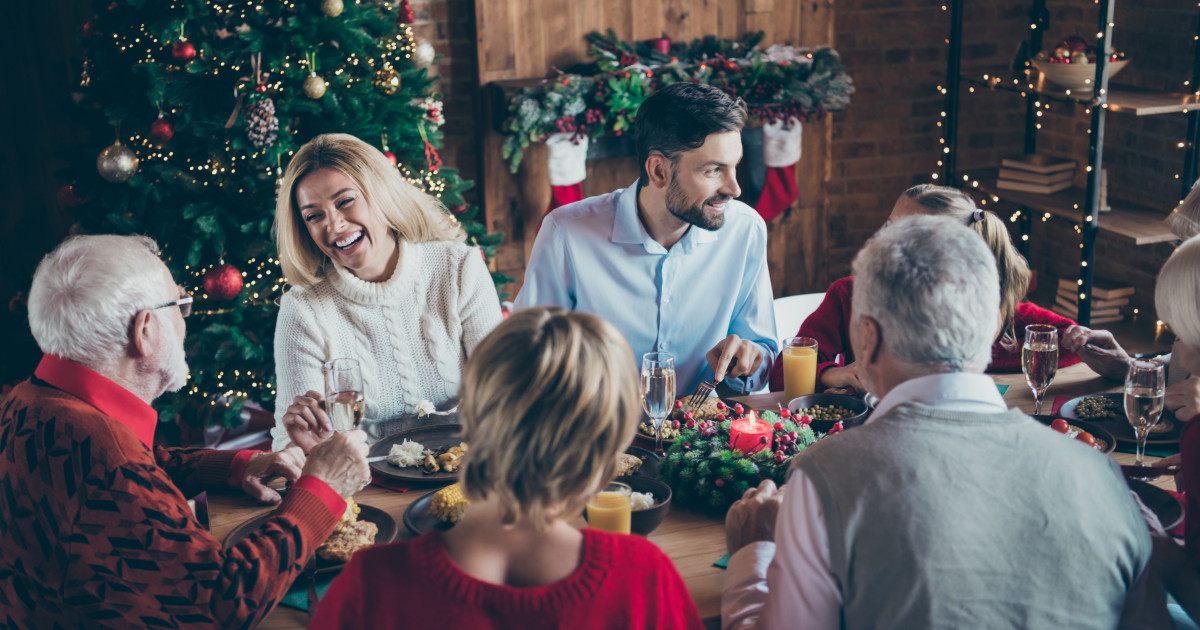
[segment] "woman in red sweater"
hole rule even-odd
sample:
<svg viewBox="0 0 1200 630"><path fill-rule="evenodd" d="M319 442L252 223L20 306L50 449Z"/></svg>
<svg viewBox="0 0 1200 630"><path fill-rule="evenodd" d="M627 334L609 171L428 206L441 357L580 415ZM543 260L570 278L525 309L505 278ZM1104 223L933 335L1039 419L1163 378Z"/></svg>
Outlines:
<svg viewBox="0 0 1200 630"><path fill-rule="evenodd" d="M460 409L468 451L458 479L471 505L452 530L358 552L331 586L310 623L309 628L544 628L599 629L702 628L697 610L670 559L655 544L635 536L576 529L567 522L582 512L588 497L615 476L618 456L632 439L639 416L637 370L627 342L614 327L591 315L554 308L534 308L514 313L479 344L465 366Z"/></svg>
<svg viewBox="0 0 1200 630"><path fill-rule="evenodd" d="M902 193L889 216L888 222L915 215L935 215L956 218L977 231L988 244L996 257L1001 287L1001 314L1003 319L998 337L992 349L990 372L1021 372L1021 350L1026 326L1030 324L1051 324L1059 330L1059 335L1076 322L1023 300L1028 290L1030 271L1027 263L1013 244L1003 220L994 214L978 209L968 194L953 188L925 184L912 187ZM811 337L818 341L818 379L824 388L851 388L864 391L855 374L854 358L849 339L853 276L836 280L830 287L822 303L802 324L796 336ZM779 361L773 366L769 388L775 392L783 389L783 361ZM1073 353L1060 349L1059 368L1079 362Z"/></svg>

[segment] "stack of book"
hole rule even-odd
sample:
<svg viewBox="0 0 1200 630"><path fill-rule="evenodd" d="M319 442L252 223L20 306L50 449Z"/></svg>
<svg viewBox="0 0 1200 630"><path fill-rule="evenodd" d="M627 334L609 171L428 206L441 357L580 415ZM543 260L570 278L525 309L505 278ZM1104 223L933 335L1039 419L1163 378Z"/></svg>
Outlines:
<svg viewBox="0 0 1200 630"><path fill-rule="evenodd" d="M1052 194L1071 187L1074 176L1076 164L1074 161L1060 159L1040 154L1026 154L1019 156L1003 159L999 172L997 185L999 189L1045 194Z"/></svg>
<svg viewBox="0 0 1200 630"><path fill-rule="evenodd" d="M1091 325L1120 321L1125 318L1123 313L1134 293L1134 286L1120 285L1095 279L1090 296L1091 309L1090 320ZM1081 289L1076 279L1059 279L1057 299L1052 311L1075 320L1078 316L1078 296Z"/></svg>

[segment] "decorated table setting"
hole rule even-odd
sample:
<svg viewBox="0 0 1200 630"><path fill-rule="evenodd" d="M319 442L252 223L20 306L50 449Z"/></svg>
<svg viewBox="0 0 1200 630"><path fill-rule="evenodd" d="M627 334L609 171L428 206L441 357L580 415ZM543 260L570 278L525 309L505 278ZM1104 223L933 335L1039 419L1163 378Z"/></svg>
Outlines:
<svg viewBox="0 0 1200 630"><path fill-rule="evenodd" d="M700 406L674 409L663 424L674 429L676 438L664 441L661 461L650 451L654 441L641 436L628 451L643 461L644 470L637 477L648 480L656 474L674 493L657 526L646 536L672 559L707 625L718 628L725 548L724 513L744 489L756 484L759 477L784 481L791 457L816 439L860 424L867 415L861 397L816 394L796 399L788 410L784 391L722 398L713 395ZM429 514L434 492L452 482L455 474L393 474L402 485L369 485L354 496L363 518L374 519L383 535L377 542L408 539L434 525ZM272 510L244 495L230 492L208 495L210 530L219 541L245 534L250 523ZM1120 384L1102 379L1083 364L1060 368L1047 393L1060 403L1121 390ZM266 617L260 628L302 628L308 622L302 577L285 602ZM992 375L1008 406L1033 413L1035 401L1022 373ZM1129 482L1159 515L1173 515L1178 505L1164 490L1174 490L1173 478L1166 476L1148 482ZM456 432L428 426L407 437L418 439L436 434L443 453L456 438ZM1134 464L1134 453L1113 452L1109 455L1121 465ZM325 578L336 573L336 562L324 562ZM846 416L844 421L820 420L826 414ZM389 445L402 444L403 438L386 440ZM580 527L587 525L581 516L574 521ZM376 471L391 464L375 462Z"/></svg>

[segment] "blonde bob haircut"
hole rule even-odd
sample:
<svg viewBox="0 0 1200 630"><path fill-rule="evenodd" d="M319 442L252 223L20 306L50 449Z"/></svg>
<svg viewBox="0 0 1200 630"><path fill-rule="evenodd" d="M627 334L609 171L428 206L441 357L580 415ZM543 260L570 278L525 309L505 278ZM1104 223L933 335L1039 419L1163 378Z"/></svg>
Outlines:
<svg viewBox="0 0 1200 630"><path fill-rule="evenodd" d="M466 238L462 228L449 219L440 201L418 189L403 179L397 170L379 150L349 134L324 134L311 139L292 158L285 172L277 198L274 225L280 261L284 275L290 283L310 288L321 281L328 258L312 239L301 220L295 197L296 187L306 176L322 168L334 169L349 177L362 192L371 210L381 214L385 222L396 234L398 240L413 242L446 241L462 241Z"/></svg>
<svg viewBox="0 0 1200 630"><path fill-rule="evenodd" d="M482 341L469 358L464 371L460 409L468 449L459 478L468 499L499 498L503 525L510 526L524 519L539 531L561 516L580 513L590 495L615 476L617 459L632 439L640 414L637 371L629 344L616 328L593 315L552 307L538 307L515 312Z"/></svg>
<svg viewBox="0 0 1200 630"><path fill-rule="evenodd" d="M993 213L978 209L970 196L955 188L925 184L908 188L903 194L921 207L925 214L952 218L966 225L982 237L994 255L1000 284L1000 309L1002 318L1000 344L1008 351L1016 347L1017 338L1014 326L1017 307L1024 299L1028 291L1031 273L1027 262L1014 245L1004 221Z"/></svg>
<svg viewBox="0 0 1200 630"><path fill-rule="evenodd" d="M1155 301L1158 316L1162 321L1166 322L1179 339L1192 348L1200 350L1200 291L1200 236L1193 236L1176 249L1161 269L1156 282Z"/></svg>

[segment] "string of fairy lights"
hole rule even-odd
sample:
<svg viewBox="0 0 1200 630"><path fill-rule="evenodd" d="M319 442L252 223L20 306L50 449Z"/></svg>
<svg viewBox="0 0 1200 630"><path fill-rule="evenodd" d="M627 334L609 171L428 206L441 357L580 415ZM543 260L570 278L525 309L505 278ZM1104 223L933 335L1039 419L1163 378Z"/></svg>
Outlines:
<svg viewBox="0 0 1200 630"><path fill-rule="evenodd" d="M262 68L265 79L255 75L249 59L241 61L205 59L205 50L197 54L204 63L192 64L162 56L177 41L187 41L187 19L179 20L177 40L166 40L150 31L147 24L137 24L131 30L104 35L97 41L136 65L161 63L168 74L187 72L196 78L227 80L233 94L246 94L263 84L269 93L276 93L291 85L296 74L317 74L316 50L286 52L276 58L275 72ZM228 139L207 157L180 156L166 144L136 131L117 133L117 139L135 153L144 172L147 165L168 164L183 158L178 170L185 186L236 189L237 193L245 193L247 177L280 180L282 172L279 158L294 155L294 149L237 147ZM411 65L417 42L410 25L401 23L396 33L379 40L378 54L368 57L352 51L336 58L341 62L333 65L328 58L322 60L326 88L331 82L346 90L370 82L377 68L391 71ZM242 369L220 370L214 376L199 368L189 375L185 392L214 406L228 406L250 397L251 391L276 393L271 377ZM278 259L272 256L253 257L238 266L244 284L236 299L242 307L276 304L288 286ZM221 263L184 267L183 287L198 298L196 316L216 316L234 311L234 307L212 307L203 279ZM449 180L436 169L398 163L398 171L407 182L440 199L449 187ZM236 24L259 16L267 9L262 2L251 0L244 2L209 1L206 8L227 23ZM89 57L83 61L79 87L92 87L95 62ZM185 16L189 7L177 0L169 5L171 10ZM297 10L296 2L285 2L271 9ZM178 114L177 108L157 106L164 116ZM217 38L234 37L236 33L217 31ZM395 7L381 2L380 11L395 11ZM172 258L164 243L164 259ZM459 219L448 213L449 219L457 225ZM293 138L299 130L289 130Z"/></svg>
<svg viewBox="0 0 1200 630"><path fill-rule="evenodd" d="M985 72L979 79L962 75L961 80L967 84L966 94L976 94L977 88L986 88L990 91L1005 90L1019 94L1023 100L1033 93L1036 99L1032 102L1033 126L1036 131L1042 131L1044 116L1052 111L1052 103L1083 104L1083 116L1091 117L1096 106L1110 112L1109 93L1102 88L1092 93L1075 94L1069 89L1062 90L1062 97L1054 93L1040 92L1032 79L1030 64L1026 62L1025 78L1006 79ZM1096 217L1091 213L1083 213L1080 203L1072 203L1072 211L1077 216L1082 215L1081 222L1050 212L1040 211L1040 220L1044 223L1054 218L1068 221L1077 235L1083 236L1085 229L1097 230ZM942 151L935 165L941 170L956 160L948 134L948 126L945 122L950 114L944 106L935 125L943 131L939 140ZM1017 225L1028 212L1028 219L1036 219L1039 212L1017 205L1007 219ZM1192 81L1185 79L1182 83L1182 92L1200 98L1200 90L1192 86ZM967 174L962 174L962 183L978 191L981 182ZM1001 196L988 194L980 199L980 206L1001 203ZM1095 33L1098 51L1106 46L1104 30ZM1078 296L1081 303L1089 298L1083 290L1084 281L1081 276L1076 282L1081 288ZM937 93L945 98L949 93L949 86L937 85ZM1173 143L1177 149L1186 151L1191 147L1187 141ZM1080 264L1081 274L1090 266L1086 256L1081 256ZM1029 229L1023 227L1020 236L1022 243L1030 240ZM941 177L941 173L934 171L929 175L936 183ZM944 13L952 10L950 4L943 4L939 6ZM1183 103L1178 112L1187 113L1192 109ZM1111 19L1106 25L1110 34L1116 23ZM1094 166L1090 163L1085 166L1085 173L1091 174ZM1030 21L1029 28L1035 31L1038 27L1037 21ZM1094 123L1087 128L1089 138L1093 132ZM1182 173L1175 173L1173 178L1180 181ZM951 47L951 38L945 38L945 43ZM1200 41L1200 35L1195 35L1193 41ZM1079 248L1084 249L1085 243L1080 241ZM1093 0L1093 4L1100 5L1100 0ZM1133 314L1138 315L1138 309L1134 308ZM1162 328L1163 324L1160 320L1157 325Z"/></svg>

